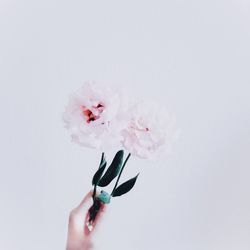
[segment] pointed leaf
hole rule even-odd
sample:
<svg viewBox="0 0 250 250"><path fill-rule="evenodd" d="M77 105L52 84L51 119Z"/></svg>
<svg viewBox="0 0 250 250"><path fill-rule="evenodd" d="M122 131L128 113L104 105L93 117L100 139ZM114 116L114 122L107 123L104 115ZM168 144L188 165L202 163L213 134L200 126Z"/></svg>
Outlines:
<svg viewBox="0 0 250 250"><path fill-rule="evenodd" d="M102 153L101 162L100 160L99 168L94 175L92 181L92 185L97 185L97 184L101 177L106 167L107 161L106 163L105 155L106 154Z"/></svg>
<svg viewBox="0 0 250 250"><path fill-rule="evenodd" d="M113 197L120 196L128 192L132 189L135 184L136 181L139 174L136 174L138 175L125 182L116 188L112 195Z"/></svg>
<svg viewBox="0 0 250 250"><path fill-rule="evenodd" d="M107 186L119 173L121 169L123 162L123 158L124 152L125 151L121 150L117 152L111 164L103 176L100 180L98 184L98 186L103 187Z"/></svg>
<svg viewBox="0 0 250 250"><path fill-rule="evenodd" d="M92 181L92 185L97 185L106 167L106 163L107 164L105 161L96 172L93 177Z"/></svg>
<svg viewBox="0 0 250 250"><path fill-rule="evenodd" d="M101 162L100 160L99 168L105 164L106 162L105 155L106 154L102 153Z"/></svg>

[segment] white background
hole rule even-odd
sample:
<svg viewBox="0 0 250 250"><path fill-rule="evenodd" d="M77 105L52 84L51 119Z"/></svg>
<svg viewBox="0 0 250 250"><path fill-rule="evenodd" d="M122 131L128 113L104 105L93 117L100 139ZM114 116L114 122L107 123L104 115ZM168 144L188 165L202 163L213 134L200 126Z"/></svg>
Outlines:
<svg viewBox="0 0 250 250"><path fill-rule="evenodd" d="M82 148L71 143L68 133L63 127L61 116L68 99L68 94L80 87L85 80L94 80L124 88L138 97L157 99L175 113L182 133L170 156L154 163L132 158L122 178L132 177L140 170L141 174L134 190L122 198L113 200L97 235L96 249L103 250L250 250L250 244L250 88L250 4L249 0L169 1L120 1L50 0L36 1L0 0L0 109L1 119L0 142L1 151L0 194L0 250L52 250L65 248L68 214L91 187L91 178L99 162L100 152ZM112 151L107 158L114 156Z"/></svg>

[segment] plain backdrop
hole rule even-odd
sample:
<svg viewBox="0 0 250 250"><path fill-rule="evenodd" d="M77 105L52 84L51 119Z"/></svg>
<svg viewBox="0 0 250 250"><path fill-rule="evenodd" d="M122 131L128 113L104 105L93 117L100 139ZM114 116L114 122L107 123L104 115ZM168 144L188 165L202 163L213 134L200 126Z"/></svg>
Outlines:
<svg viewBox="0 0 250 250"><path fill-rule="evenodd" d="M123 177L125 179L141 172L135 189L125 196L113 200L96 236L96 250L250 250L250 86L250 0L224 0L130 1L42 0L0 0L0 109L1 119L0 142L1 156L0 169L0 250L55 250L65 249L65 244L69 211L79 203L91 186L91 178L99 163L100 152L83 148L71 143L69 135L63 126L61 115L68 100L68 94L80 87L84 81L91 80L124 88L128 93L137 97L156 99L176 114L178 126L182 132L170 155L153 162L131 158ZM107 154L110 161L114 152Z"/></svg>

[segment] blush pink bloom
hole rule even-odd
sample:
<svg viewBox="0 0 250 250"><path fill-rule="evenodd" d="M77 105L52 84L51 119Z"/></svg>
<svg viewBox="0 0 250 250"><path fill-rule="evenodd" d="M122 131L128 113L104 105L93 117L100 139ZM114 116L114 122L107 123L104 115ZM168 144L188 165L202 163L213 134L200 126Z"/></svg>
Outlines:
<svg viewBox="0 0 250 250"><path fill-rule="evenodd" d="M63 115L66 127L70 132L73 141L83 146L105 150L112 147L119 146L120 141L121 139L119 117L122 108L121 101L121 96L116 92L107 87L106 87L92 83L86 83L84 86L70 96L70 99Z"/></svg>
<svg viewBox="0 0 250 250"><path fill-rule="evenodd" d="M170 149L171 144L175 138L177 134L175 127L175 119L162 107L152 102L142 102L137 104L136 104L129 109L126 115L125 120L127 120L127 125L122 131L122 143L125 149L126 149L133 155L137 156L141 158L153 158L159 154L162 151Z"/></svg>

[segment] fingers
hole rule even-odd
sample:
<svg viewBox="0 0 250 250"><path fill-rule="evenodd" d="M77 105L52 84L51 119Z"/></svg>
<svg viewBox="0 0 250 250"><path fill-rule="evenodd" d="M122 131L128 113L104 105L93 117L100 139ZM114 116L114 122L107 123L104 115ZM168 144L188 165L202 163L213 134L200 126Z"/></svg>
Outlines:
<svg viewBox="0 0 250 250"><path fill-rule="evenodd" d="M90 219L90 216L91 212L88 212L85 219L85 223L84 231L85 235L89 235L90 233L92 234L93 232L100 223L100 222L102 219L106 206L105 204L101 203L100 202L100 206L96 215L94 218L95 219ZM91 224L90 222L91 220Z"/></svg>
<svg viewBox="0 0 250 250"><path fill-rule="evenodd" d="M72 234L77 235L83 235L83 234L87 236L91 234L94 230L99 223L103 215L103 213L105 209L105 205L103 204L102 203L99 211L94 221L92 226L92 230L91 230L87 227L87 223L89 219L89 208L93 205L92 192L91 190L83 199L79 205L74 209L72 211L70 214L69 225L69 230Z"/></svg>
<svg viewBox="0 0 250 250"><path fill-rule="evenodd" d="M93 202L92 197L92 193L94 192L90 191L89 191L87 195L85 196L81 202L75 209L76 213L81 216L85 217L86 215L86 213L91 205L92 205Z"/></svg>
<svg viewBox="0 0 250 250"><path fill-rule="evenodd" d="M93 203L92 195L92 191L90 191L83 199L79 205L74 209L71 212L69 218L68 234L67 245L67 250L90 250L92 245L92 240L93 240L91 236L97 225L99 225L105 209L105 204L101 203L101 204L100 208L92 225L92 229L91 232L87 226L87 222L89 222L89 210Z"/></svg>

